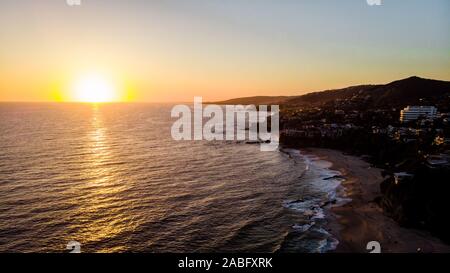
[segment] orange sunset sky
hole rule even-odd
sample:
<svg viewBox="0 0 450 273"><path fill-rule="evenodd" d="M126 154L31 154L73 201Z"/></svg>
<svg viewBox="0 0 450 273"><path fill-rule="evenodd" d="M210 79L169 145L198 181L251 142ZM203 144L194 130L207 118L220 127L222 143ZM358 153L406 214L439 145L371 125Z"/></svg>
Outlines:
<svg viewBox="0 0 450 273"><path fill-rule="evenodd" d="M0 5L0 101L125 101L152 102L191 101L193 96L203 96L207 101L257 95L299 95L307 92L367 83L384 83L413 75L450 81L450 0L418 1L387 1L381 6L370 6L363 0L334 1L246 0L121 1L83 0L81 6L68 6L64 0L29 1L25 0L1 0Z"/></svg>

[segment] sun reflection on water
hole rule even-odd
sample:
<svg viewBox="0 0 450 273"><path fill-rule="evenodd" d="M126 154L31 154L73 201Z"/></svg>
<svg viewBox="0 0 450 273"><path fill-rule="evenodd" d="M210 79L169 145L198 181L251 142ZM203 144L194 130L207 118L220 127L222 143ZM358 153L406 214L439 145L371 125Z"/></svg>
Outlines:
<svg viewBox="0 0 450 273"><path fill-rule="evenodd" d="M94 248L96 244L103 243L112 240L116 237L125 232L131 223L129 218L124 212L129 204L121 194L127 188L117 176L113 166L117 159L114 156L113 151L109 145L107 128L104 123L101 106L93 103L90 127L87 137L87 152L85 176L87 183L80 189L84 197L83 201L79 207L79 211L80 219L74 228L77 234L74 238L83 245ZM113 249L103 248L103 252L115 252L126 251L125 247L115 245Z"/></svg>

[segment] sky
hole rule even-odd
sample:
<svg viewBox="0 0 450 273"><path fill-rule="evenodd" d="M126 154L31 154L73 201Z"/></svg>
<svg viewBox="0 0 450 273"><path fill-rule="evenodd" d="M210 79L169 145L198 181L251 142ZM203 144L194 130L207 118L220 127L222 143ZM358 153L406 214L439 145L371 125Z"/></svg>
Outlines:
<svg viewBox="0 0 450 273"><path fill-rule="evenodd" d="M427 78L450 80L450 0L383 0L381 6L369 6L365 0L133 0L81 0L81 6L68 6L65 0L0 0L0 101L77 101L77 92L91 93L89 86L103 88L107 92L116 92L110 100L149 102L192 101L194 96L201 96L208 101L259 95L298 95L310 92L361 84L384 83L415 75ZM97 75L92 84L88 75ZM75 86L88 86L83 90L77 90Z"/></svg>

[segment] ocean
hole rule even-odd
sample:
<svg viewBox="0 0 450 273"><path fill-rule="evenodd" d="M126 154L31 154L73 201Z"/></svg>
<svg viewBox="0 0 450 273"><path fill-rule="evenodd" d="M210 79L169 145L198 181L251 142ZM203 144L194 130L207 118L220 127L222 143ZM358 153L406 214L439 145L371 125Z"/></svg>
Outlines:
<svg viewBox="0 0 450 273"><path fill-rule="evenodd" d="M173 141L169 130L174 120L170 116L171 104L102 104L38 103L0 103L0 252L66 252L66 246L71 241L80 242L82 252L324 252L334 250L338 242L326 229L326 207L341 202L339 173L330 169L330 163L292 149L281 149L275 152L261 152L259 146L235 141Z"/></svg>

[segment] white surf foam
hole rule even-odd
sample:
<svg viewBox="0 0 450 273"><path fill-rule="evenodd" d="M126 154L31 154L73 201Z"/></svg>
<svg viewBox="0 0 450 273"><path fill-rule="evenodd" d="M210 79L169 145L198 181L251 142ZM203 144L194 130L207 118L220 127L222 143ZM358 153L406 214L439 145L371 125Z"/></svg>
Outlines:
<svg viewBox="0 0 450 273"><path fill-rule="evenodd" d="M324 238L320 240L316 249L312 250L314 252L327 252L335 249L340 242L335 238L321 226L322 219L325 219L325 209L335 206L341 206L351 201L351 199L346 197L345 189L341 183L346 180L342 176L341 172L331 169L333 164L314 155L303 154L299 149L285 149L282 150L295 160L302 161L305 163L305 173L309 179L307 180L313 192L322 193L320 198L313 198L305 200L288 200L283 203L284 208L295 210L308 218L311 222L307 224L293 226L294 230L302 232L317 232Z"/></svg>

